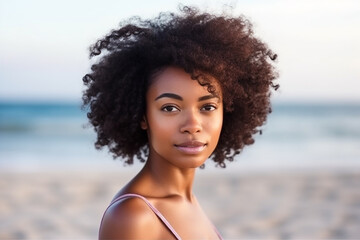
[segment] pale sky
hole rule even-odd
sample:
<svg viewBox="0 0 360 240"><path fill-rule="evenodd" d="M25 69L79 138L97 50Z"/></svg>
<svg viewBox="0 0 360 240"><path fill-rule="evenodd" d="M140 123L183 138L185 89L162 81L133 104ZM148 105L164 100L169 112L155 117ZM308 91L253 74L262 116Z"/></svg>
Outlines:
<svg viewBox="0 0 360 240"><path fill-rule="evenodd" d="M285 0L207 1L203 0L183 1L159 0L134 0L130 1L112 0L97 1L83 0L72 1L68 0L55 1L37 0L0 0L0 100L13 100L80 101L83 88L82 77L89 70L88 47L98 39L117 26L120 21L135 15L145 18L157 16L160 11L177 11L178 3L189 4L221 13L223 4L234 5L236 14L243 14L253 22L255 34L268 44L271 49L279 55L277 66L280 74L278 82L281 86L279 91L273 95L280 101L360 101L360 0L302 0L297 1Z"/></svg>

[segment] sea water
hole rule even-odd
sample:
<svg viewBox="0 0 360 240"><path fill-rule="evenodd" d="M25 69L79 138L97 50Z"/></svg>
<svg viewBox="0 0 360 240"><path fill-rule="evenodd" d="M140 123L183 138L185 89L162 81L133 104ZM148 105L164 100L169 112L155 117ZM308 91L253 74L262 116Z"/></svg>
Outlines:
<svg viewBox="0 0 360 240"><path fill-rule="evenodd" d="M262 135L255 135L255 144L245 147L241 154L236 157L234 162L227 164L228 168L234 171L292 169L335 168L360 169L360 104L347 104L275 103L273 107L273 111L269 116L267 122L262 128ZM94 145L96 135L92 128L87 125L86 112L81 110L80 104L72 103L11 103L1 102L0 107L0 171L19 171L54 170L63 169L72 170L99 171L131 169L123 166L121 159L114 160L105 147L102 151L95 150ZM133 168L140 168L142 163L136 163ZM209 162L205 167L211 169L213 164Z"/></svg>

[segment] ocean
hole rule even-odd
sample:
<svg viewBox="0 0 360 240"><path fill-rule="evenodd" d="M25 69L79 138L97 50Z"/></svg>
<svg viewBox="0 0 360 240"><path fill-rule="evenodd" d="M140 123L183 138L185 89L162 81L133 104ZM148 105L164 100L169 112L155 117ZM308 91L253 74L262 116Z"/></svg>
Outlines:
<svg viewBox="0 0 360 240"><path fill-rule="evenodd" d="M282 169L302 170L307 169L360 169L360 104L322 104L300 103L275 103L273 107L273 112L269 115L267 123L262 127L263 131L262 135L256 135L254 145L245 147L241 154L237 156L234 162L226 164L228 171L270 171ZM83 171L105 171L137 169L141 167L141 163L136 163L133 167L125 166L121 160L113 160L105 147L101 152L94 149L95 134L92 128L87 126L86 113L80 109L80 104L72 103L15 103L1 102L0 107L0 171L36 171L61 169ZM205 169L215 169L212 162L208 162Z"/></svg>

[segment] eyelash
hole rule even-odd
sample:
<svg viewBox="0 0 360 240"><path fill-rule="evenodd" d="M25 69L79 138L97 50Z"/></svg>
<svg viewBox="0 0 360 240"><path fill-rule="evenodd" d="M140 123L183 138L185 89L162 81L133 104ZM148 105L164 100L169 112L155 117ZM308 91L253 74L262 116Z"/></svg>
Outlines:
<svg viewBox="0 0 360 240"><path fill-rule="evenodd" d="M162 111L167 112L171 112L180 111L180 109L176 106L170 105L166 105L161 108ZM200 111L210 112L215 110L218 108L214 105L212 104L208 104L203 106L200 108ZM172 110L169 110L170 107ZM172 111L173 109L175 111ZM208 110L205 109L207 108ZM213 109L208 109L211 108Z"/></svg>
<svg viewBox="0 0 360 240"><path fill-rule="evenodd" d="M175 109L179 111L179 108L175 106L171 105L165 105L167 106L163 106L161 109L162 111L167 112L175 112L173 111L169 111L165 109L170 108L171 108Z"/></svg>
<svg viewBox="0 0 360 240"><path fill-rule="evenodd" d="M201 109L201 110L206 108L210 108L209 107L213 109L211 110L206 110L204 111L208 111L208 112L216 110L217 108L215 105L211 104L206 104L208 105L204 105Z"/></svg>

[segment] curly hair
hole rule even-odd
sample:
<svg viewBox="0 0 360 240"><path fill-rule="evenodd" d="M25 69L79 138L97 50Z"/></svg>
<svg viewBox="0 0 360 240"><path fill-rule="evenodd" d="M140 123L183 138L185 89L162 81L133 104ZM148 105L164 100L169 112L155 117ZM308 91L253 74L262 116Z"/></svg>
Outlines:
<svg viewBox="0 0 360 240"><path fill-rule="evenodd" d="M206 76L213 76L219 83L223 94L224 114L223 126L218 144L211 157L221 167L226 167L225 160L233 161L235 155L239 154L245 145L254 144L254 134L261 132L258 128L266 122L267 115L271 112L270 97L272 87L276 90L279 86L273 82L278 76L272 62L278 57L259 39L254 36L251 23L243 16L236 17L224 15L218 15L202 12L193 7L182 6L179 13L160 13L158 17L148 20L143 20L138 17L134 17L120 23L120 27L98 41L90 47L90 58L100 55L98 61L91 66L91 72L82 77L86 88L83 94L83 107L90 107L87 115L97 134L95 146L98 150L107 145L114 158L122 157L127 164L132 164L135 157L144 162L148 152L148 140L146 132L140 128L140 123L146 111L145 95L150 82L155 73L169 66L175 66L183 69L202 85L208 85L208 91L214 90L206 80Z"/></svg>

